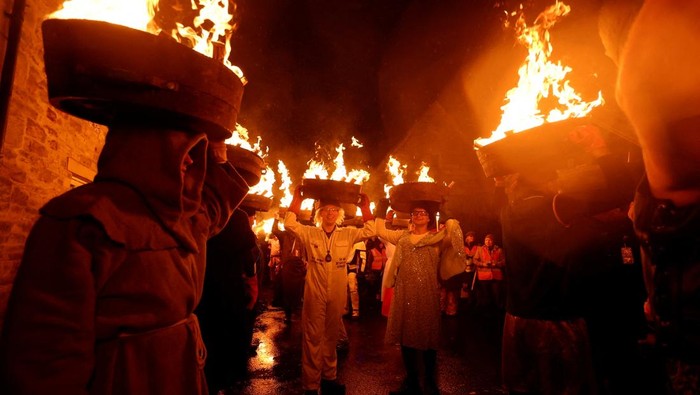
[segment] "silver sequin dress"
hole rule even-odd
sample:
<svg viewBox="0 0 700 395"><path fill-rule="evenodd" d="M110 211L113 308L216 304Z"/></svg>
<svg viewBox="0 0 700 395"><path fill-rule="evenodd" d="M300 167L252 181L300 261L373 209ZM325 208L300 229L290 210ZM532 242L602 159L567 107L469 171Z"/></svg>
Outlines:
<svg viewBox="0 0 700 395"><path fill-rule="evenodd" d="M427 233L414 244L411 234L407 231L391 231L384 228L383 220L377 220L378 236L396 245L396 252L394 257L396 268L394 294L391 304L385 339L387 343L397 344L422 350L432 349L437 350L439 346L440 334L440 312L438 270L441 252L447 247L461 243L461 231L458 226L456 231L448 232L444 229L437 233ZM445 240L446 235L453 240Z"/></svg>

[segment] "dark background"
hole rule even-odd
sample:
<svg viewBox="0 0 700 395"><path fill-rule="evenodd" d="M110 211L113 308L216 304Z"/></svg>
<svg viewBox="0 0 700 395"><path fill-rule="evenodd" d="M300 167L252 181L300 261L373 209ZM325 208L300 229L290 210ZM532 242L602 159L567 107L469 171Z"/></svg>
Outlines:
<svg viewBox="0 0 700 395"><path fill-rule="evenodd" d="M497 126L505 92L517 83L517 70L526 52L515 42L512 29L504 27L507 10L517 10L520 2L484 0L355 0L333 1L309 0L238 0L235 14L237 26L232 42L232 62L242 68L249 82L246 87L239 122L271 147L271 156L280 156L288 161L308 160L316 141L326 144L341 142L348 144L352 135L366 144L364 161L371 165L377 165L444 88L467 67L473 68L467 74L475 78L466 84L464 97L455 97L452 115L465 125L464 133L470 138L486 135ZM566 1L573 11L551 30L556 56L575 70L571 75L574 87L586 97L593 98L597 89L603 89L608 103L614 102L612 87L615 71L613 62L607 57L598 33L599 11L603 1ZM530 23L551 1L526 1L522 4Z"/></svg>

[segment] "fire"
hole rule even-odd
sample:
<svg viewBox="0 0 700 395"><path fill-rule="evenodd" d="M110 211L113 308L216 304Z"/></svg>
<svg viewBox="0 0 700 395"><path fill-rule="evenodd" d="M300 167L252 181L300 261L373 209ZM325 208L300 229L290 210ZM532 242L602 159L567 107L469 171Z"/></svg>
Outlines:
<svg viewBox="0 0 700 395"><path fill-rule="evenodd" d="M278 172L280 176L281 183L279 189L284 194L280 199L280 207L289 207L290 204L293 198L293 194L291 193L290 188L292 184L292 181L289 175L289 171L283 161L279 160L278 163Z"/></svg>
<svg viewBox="0 0 700 395"><path fill-rule="evenodd" d="M574 117L584 117L596 107L604 103L600 90L597 99L590 102L585 102L572 87L566 77L572 69L559 63L552 63L549 59L552 52L549 30L559 18L569 14L571 7L558 1L539 15L532 26L527 26L522 12L516 24L517 41L528 48L528 55L518 71L519 77L518 85L506 93L506 104L501 107L503 111L500 124L490 137L475 139L475 148L482 147L506 137L507 133L515 133L539 126L546 122L555 122ZM543 115L539 106L541 100L551 95L555 96L559 105Z"/></svg>
<svg viewBox="0 0 700 395"><path fill-rule="evenodd" d="M249 189L249 194L261 195L268 198L272 198L274 196L273 192L273 188L276 181L274 171L268 166L267 166L261 177L260 182Z"/></svg>
<svg viewBox="0 0 700 395"><path fill-rule="evenodd" d="M418 182L436 182L433 178L428 175L430 168L425 162L421 162L421 166L418 172L417 171L418 177Z"/></svg>
<svg viewBox="0 0 700 395"><path fill-rule="evenodd" d="M198 11L198 15L194 17L189 27L182 21L175 21L176 27L169 32L165 32L177 41L208 57L219 59L246 84L245 78L241 70L230 62L229 58L231 51L230 39L236 26L232 23L233 15L229 13L229 0L199 0L197 4L192 0L191 5L193 11ZM157 35L164 31L163 27L159 26L155 17L159 4L159 0L66 0L60 9L48 16L48 18L65 19L81 19L101 21L124 26ZM216 53L219 47L223 49L222 56ZM231 7L235 9L235 3Z"/></svg>
<svg viewBox="0 0 700 395"><path fill-rule="evenodd" d="M257 136L257 141L253 144L250 143L248 130L240 124L236 124L236 130L233 131L232 136L225 141L226 144L237 146L253 152L263 158L267 157L269 149L268 147L262 148L261 136Z"/></svg>
<svg viewBox="0 0 700 395"><path fill-rule="evenodd" d="M392 187L393 186L405 183L404 182L404 175L406 171L407 165L402 165L397 159L392 156L389 156L386 169L391 177L391 185L387 184L384 185L384 191L387 198L389 198L389 192Z"/></svg>
<svg viewBox="0 0 700 395"><path fill-rule="evenodd" d="M337 155L333 160L334 166L334 172L329 176L329 170L326 166L323 160L310 159L308 163L308 167L303 176L304 178L327 179L357 184L361 184L369 180L370 176L368 171L361 169L352 169L348 171L345 165L344 158L344 146L341 142L336 149ZM320 154L321 147L317 145L316 156L318 157ZM353 136L353 143L357 142L360 148L362 146Z"/></svg>
<svg viewBox="0 0 700 395"><path fill-rule="evenodd" d="M303 178L326 179L328 179L328 171L325 166L323 162L317 161L313 159L307 162L308 166L307 170L303 173Z"/></svg>
<svg viewBox="0 0 700 395"><path fill-rule="evenodd" d="M275 217L263 219L256 218L252 226L253 230L256 235L265 235L266 239L272 232L272 228Z"/></svg>
<svg viewBox="0 0 700 395"><path fill-rule="evenodd" d="M128 27L157 35L160 31L153 21L158 0L68 0L63 3L62 8L49 15L48 18L63 19L78 19L97 20Z"/></svg>
<svg viewBox="0 0 700 395"><path fill-rule="evenodd" d="M362 184L370 179L370 173L362 169L352 169L348 171L345 165L344 156L345 147L341 142L335 150L337 154L333 160L334 169L329 178L329 170L325 163L322 159L312 159L307 162L308 166L307 170L303 173L303 178L320 179L327 179L357 184ZM313 200L307 199L302 202L302 210L312 210L313 206ZM322 157L323 146L317 145L315 155L316 158ZM352 146L358 148L363 147L361 143L353 137L352 140Z"/></svg>
<svg viewBox="0 0 700 395"><path fill-rule="evenodd" d="M355 216L357 217L361 217L362 216L362 212L359 206L358 206L356 210ZM376 207L376 205L374 202L370 202L370 208L371 212L374 212Z"/></svg>
<svg viewBox="0 0 700 395"><path fill-rule="evenodd" d="M352 140L351 146L359 148L362 148L363 146L363 144L357 139L354 136L351 138Z"/></svg>

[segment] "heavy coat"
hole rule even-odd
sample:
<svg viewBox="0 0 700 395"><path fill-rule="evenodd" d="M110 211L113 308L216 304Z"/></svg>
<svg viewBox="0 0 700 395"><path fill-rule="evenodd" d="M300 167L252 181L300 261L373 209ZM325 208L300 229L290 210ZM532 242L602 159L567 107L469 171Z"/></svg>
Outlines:
<svg viewBox="0 0 700 395"><path fill-rule="evenodd" d="M203 394L207 391L202 370L206 354L193 313L202 292L207 238L220 230L247 191L247 185L231 166L207 161L207 141L205 135L151 128L111 129L99 160L96 182L72 190L52 200L40 210L41 216L31 230L9 303L2 340L0 387L4 394ZM187 153L195 161L183 176L182 169Z"/></svg>

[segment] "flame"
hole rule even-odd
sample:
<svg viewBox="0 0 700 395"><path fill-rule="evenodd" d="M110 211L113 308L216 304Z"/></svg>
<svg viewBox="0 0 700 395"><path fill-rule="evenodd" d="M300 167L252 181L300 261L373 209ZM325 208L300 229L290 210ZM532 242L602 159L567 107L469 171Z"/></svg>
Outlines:
<svg viewBox="0 0 700 395"><path fill-rule="evenodd" d="M279 160L278 163L278 172L280 176L281 183L279 189L279 190L283 192L283 195L280 199L280 207L289 207L293 198L293 195L290 190L292 183L292 181L289 175L289 171L283 161Z"/></svg>
<svg viewBox="0 0 700 395"><path fill-rule="evenodd" d="M307 162L308 167L302 178L328 179L333 180L357 184L361 184L369 180L371 174L367 171L362 169L352 169L348 171L345 164L343 151L344 153L345 148L341 142L336 149L337 155L333 160L334 166L334 172L329 176L329 170L323 160L312 159ZM315 156L319 158L322 147L317 146ZM357 141L353 137L353 143Z"/></svg>
<svg viewBox="0 0 700 395"><path fill-rule="evenodd" d="M418 174L418 182L436 182L433 178L428 175L430 168L425 162L421 162L421 166L419 170L416 174Z"/></svg>
<svg viewBox="0 0 700 395"><path fill-rule="evenodd" d="M255 234L258 235L265 235L266 239L271 234L274 221L274 217L263 219L259 219L256 217L252 227Z"/></svg>
<svg viewBox="0 0 700 395"><path fill-rule="evenodd" d="M574 117L584 117L594 108L605 103L599 90L597 99L586 103L565 78L572 69L559 63L552 63L549 59L552 52L549 30L559 18L568 14L572 8L558 1L540 14L531 28L527 26L522 12L516 24L516 30L518 41L528 48L528 55L518 71L520 78L517 86L508 91L506 95L506 104L501 107L503 111L500 124L489 138L480 138L475 140L475 148L482 147L506 137L507 133L515 133L539 126L546 122L555 122ZM555 96L559 106L544 114L540 111L539 102L551 95Z"/></svg>
<svg viewBox="0 0 700 395"><path fill-rule="evenodd" d="M249 134L247 129L241 125L237 123L236 126L236 130L233 131L232 136L225 141L226 144L237 146L253 152L263 158L267 157L269 151L269 147L265 146L264 150L262 147L261 137L259 135L255 144L251 144L249 140Z"/></svg>
<svg viewBox="0 0 700 395"><path fill-rule="evenodd" d="M367 171L362 169L352 169L348 171L345 165L344 156L345 147L341 142L335 150L338 153L332 161L334 165L334 170L329 177L329 169L326 165L323 159L312 159L307 162L308 167L304 173L303 178L330 180L340 181L350 183L361 184L369 180L371 174ZM302 203L301 210L313 210L313 200L309 199L305 199ZM317 144L314 156L317 158L322 158L323 147ZM358 140L353 137L353 141L352 146L358 147L362 147Z"/></svg>
<svg viewBox="0 0 700 395"><path fill-rule="evenodd" d="M328 179L328 171L325 166L323 162L317 161L312 159L307 162L308 166L307 170L303 173L303 178Z"/></svg>
<svg viewBox="0 0 700 395"><path fill-rule="evenodd" d="M262 174L259 183L250 188L248 193L251 194L260 195L268 198L272 198L274 196L273 192L273 188L276 181L275 174L273 170L268 166Z"/></svg>
<svg viewBox="0 0 700 395"><path fill-rule="evenodd" d="M391 178L391 184L384 184L384 191L387 198L389 198L389 192L393 186L398 185L404 183L404 175L406 171L407 165L402 165L397 159L392 156L389 156L386 168Z"/></svg>
<svg viewBox="0 0 700 395"><path fill-rule="evenodd" d="M153 22L157 5L159 0L68 0L63 3L61 8L48 16L48 18L61 19L82 19L103 21L114 24L121 25L134 29L144 31L153 34L157 34L161 31Z"/></svg>
<svg viewBox="0 0 700 395"><path fill-rule="evenodd" d="M361 207L357 207L355 215L356 217L360 217L362 216L362 212L360 208ZM376 207L376 205L374 202L370 202L370 208L371 212L374 212Z"/></svg>
<svg viewBox="0 0 700 395"><path fill-rule="evenodd" d="M229 0L199 0L197 4L192 0L191 9L199 12L192 21L192 26L186 26L180 21L175 22L176 28L167 33L177 41L208 57L220 59L224 65L237 75L245 85L246 80L240 68L232 64L229 59L231 51L230 39L236 27L232 22L234 16L229 13ZM65 0L60 9L49 15L48 18L63 19L81 19L101 21L124 26L157 35L164 31L154 18L159 4L159 0ZM215 53L219 48L223 48L223 55ZM231 7L235 9L235 3Z"/></svg>
<svg viewBox="0 0 700 395"><path fill-rule="evenodd" d="M344 146L341 142L336 150L338 154L333 161L335 165L335 169L331 176L331 180L343 180L347 175L347 171L345 167L343 151L345 150Z"/></svg>
<svg viewBox="0 0 700 395"><path fill-rule="evenodd" d="M359 148L362 148L363 146L363 144L357 139L354 136L351 138L352 140L351 146Z"/></svg>
<svg viewBox="0 0 700 395"><path fill-rule="evenodd" d="M303 199L301 206L301 210L304 211L310 212L313 211L314 206L313 208L314 200L312 199L305 199L304 201Z"/></svg>

